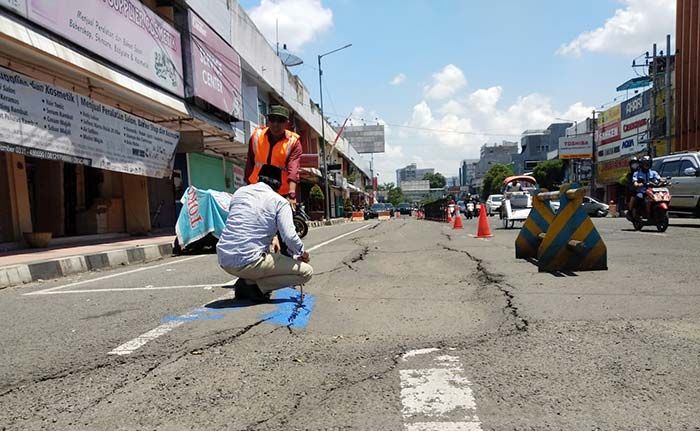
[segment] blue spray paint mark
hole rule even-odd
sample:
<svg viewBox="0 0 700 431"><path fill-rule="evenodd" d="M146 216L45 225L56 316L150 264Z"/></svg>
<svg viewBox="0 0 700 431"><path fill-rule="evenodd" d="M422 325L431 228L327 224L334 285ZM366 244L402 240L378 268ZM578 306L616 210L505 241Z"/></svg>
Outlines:
<svg viewBox="0 0 700 431"><path fill-rule="evenodd" d="M261 317L269 323L281 326L287 326L291 328L303 328L307 326L316 301L314 296L307 294L303 294L303 300L300 301L300 292L292 288L284 288L275 291L273 303L277 304L276 310Z"/></svg>

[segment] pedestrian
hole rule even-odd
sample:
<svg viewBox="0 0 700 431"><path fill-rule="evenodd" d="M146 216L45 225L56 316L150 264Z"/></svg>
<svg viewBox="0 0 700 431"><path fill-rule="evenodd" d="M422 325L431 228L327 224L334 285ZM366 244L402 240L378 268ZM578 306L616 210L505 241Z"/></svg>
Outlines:
<svg viewBox="0 0 700 431"><path fill-rule="evenodd" d="M288 199L294 209L296 202L296 190L299 179L299 172L301 157L303 151L300 136L289 129L290 112L286 107L279 105L272 105L267 117L268 127L259 127L252 132L249 144L245 174L246 184L253 184L258 182L259 171L262 165L266 164L279 167L283 173L279 193Z"/></svg>
<svg viewBox="0 0 700 431"><path fill-rule="evenodd" d="M300 161L303 151L299 135L289 130L290 111L286 107L279 105L272 105L267 118L268 126L256 128L250 137L245 173L246 184L257 184L261 166L266 164L275 166L281 169L282 175L279 193L288 200L292 208L292 222L294 211L296 207L296 189L299 178ZM272 243L274 249L287 253L285 245L277 236Z"/></svg>
<svg viewBox="0 0 700 431"><path fill-rule="evenodd" d="M309 264L309 254L304 250L304 246L294 227L290 203L278 193L283 174L278 166L262 165L257 172L257 182L240 188L233 194L225 227L220 237L217 247L218 264L229 274L239 277L234 286L236 299L247 299L257 302L269 301L271 292L282 287L302 285L308 282L312 277L313 269ZM281 254L268 252L277 232L288 249L291 257Z"/></svg>

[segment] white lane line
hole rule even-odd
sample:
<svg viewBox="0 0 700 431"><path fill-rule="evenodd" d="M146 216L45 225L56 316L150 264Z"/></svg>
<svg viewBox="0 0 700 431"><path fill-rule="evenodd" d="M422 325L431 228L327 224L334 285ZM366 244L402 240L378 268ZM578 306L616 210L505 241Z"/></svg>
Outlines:
<svg viewBox="0 0 700 431"><path fill-rule="evenodd" d="M195 259L201 258L208 255L198 255L190 257L176 260L156 265L139 268L132 270L104 276L92 279L81 281L33 292L23 294L23 296L27 296L38 295L80 285L109 279L123 276L144 271L180 263Z"/></svg>
<svg viewBox="0 0 700 431"><path fill-rule="evenodd" d="M117 347L108 353L110 355L129 355L147 343L169 332L179 326L186 322L183 320L174 320L161 325Z"/></svg>
<svg viewBox="0 0 700 431"><path fill-rule="evenodd" d="M169 322L163 324L117 347L108 353L111 355L128 355L139 349L149 342L158 338L168 333L174 329L180 326L192 315L193 311ZM361 230L371 226L372 225L367 225L329 240L312 247L306 250L310 252ZM229 282L222 285L234 285L238 279L237 277ZM215 301L230 299L229 295L216 299ZM93 289L99 291L105 291L105 289Z"/></svg>
<svg viewBox="0 0 700 431"><path fill-rule="evenodd" d="M323 242L312 247L305 251L310 252L329 244L350 235L369 227L374 225L366 225L361 227L350 232L346 233L327 241Z"/></svg>
<svg viewBox="0 0 700 431"><path fill-rule="evenodd" d="M188 318L190 318L194 316L195 309L186 314L182 315L151 330L117 347L108 353L110 355L128 355L142 347L149 342L154 340L180 326L186 322ZM223 300L230 299L230 295L226 295L207 303L215 302ZM239 279L236 278L223 285L232 285ZM207 305L203 304L200 308Z"/></svg>
<svg viewBox="0 0 700 431"><path fill-rule="evenodd" d="M430 353L434 353L439 349L421 349L406 353L403 358L409 368L399 370L400 375L402 411L406 431L482 431L481 423L476 413L476 404L473 393L470 387L471 383L465 375L460 359L456 356L445 354L433 357Z"/></svg>
<svg viewBox="0 0 700 431"><path fill-rule="evenodd" d="M190 285L170 286L157 286L145 287L123 288L88 289L80 290L65 290L50 292L45 292L35 293L38 295L50 295L69 294L92 293L113 292L136 291L156 291L165 290L188 289L192 289L201 288L209 290L214 287L230 286L228 283L215 283L213 284Z"/></svg>

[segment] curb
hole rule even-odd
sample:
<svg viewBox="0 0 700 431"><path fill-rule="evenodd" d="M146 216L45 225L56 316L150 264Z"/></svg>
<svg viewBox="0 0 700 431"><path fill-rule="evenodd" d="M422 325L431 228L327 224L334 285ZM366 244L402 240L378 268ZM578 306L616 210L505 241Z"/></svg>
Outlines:
<svg viewBox="0 0 700 431"><path fill-rule="evenodd" d="M69 257L46 261L4 267L0 267L0 289L16 285L38 281L58 278L79 273L113 268L157 260L172 255L172 243L133 247L125 249L87 255Z"/></svg>
<svg viewBox="0 0 700 431"><path fill-rule="evenodd" d="M79 273L108 269L153 261L172 256L173 252L172 242L145 246L137 246L125 249L79 256L74 256L45 261L10 266L0 267L0 289L43 280L55 279ZM325 221L309 221L309 227L313 228L325 226ZM335 225L347 223L345 218L331 220L331 225Z"/></svg>

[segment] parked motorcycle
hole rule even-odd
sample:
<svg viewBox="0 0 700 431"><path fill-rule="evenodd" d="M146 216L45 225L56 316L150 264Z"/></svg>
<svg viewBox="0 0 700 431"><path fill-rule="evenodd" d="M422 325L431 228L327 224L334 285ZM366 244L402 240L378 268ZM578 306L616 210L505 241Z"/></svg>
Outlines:
<svg viewBox="0 0 700 431"><path fill-rule="evenodd" d="M671 183L667 180L663 180L645 184L646 190L643 203L636 201L632 216L632 222L635 230L640 231L645 226L656 226L659 232L665 232L669 225L669 219L668 212L671 195L668 186ZM647 214L647 208L649 208L649 214Z"/></svg>
<svg viewBox="0 0 700 431"><path fill-rule="evenodd" d="M298 203L294 212L293 220L296 231L300 238L303 238L307 235L309 227L308 226L308 221L310 221L310 217L306 214L304 205L302 203Z"/></svg>

